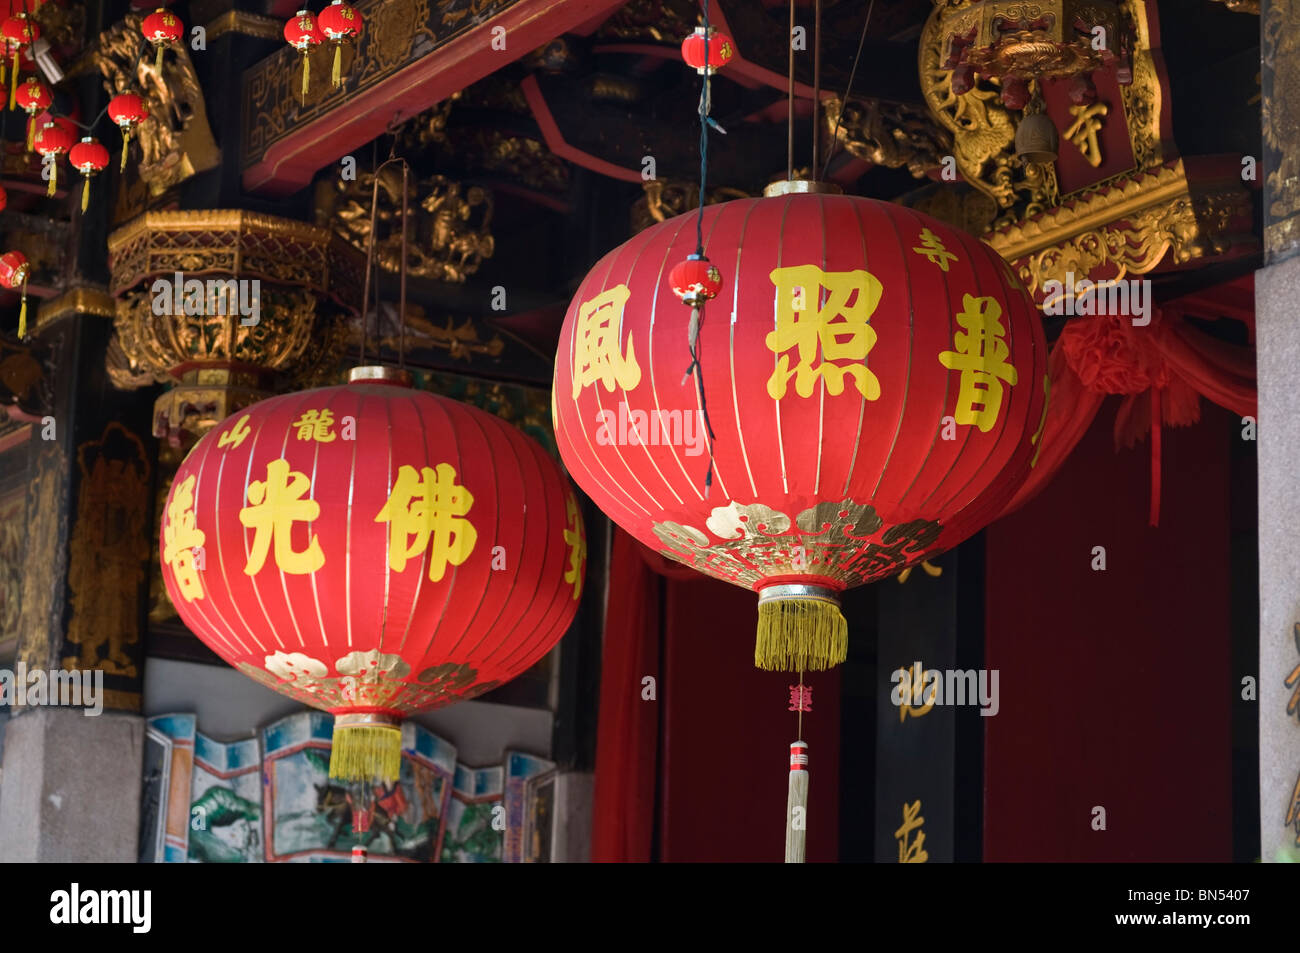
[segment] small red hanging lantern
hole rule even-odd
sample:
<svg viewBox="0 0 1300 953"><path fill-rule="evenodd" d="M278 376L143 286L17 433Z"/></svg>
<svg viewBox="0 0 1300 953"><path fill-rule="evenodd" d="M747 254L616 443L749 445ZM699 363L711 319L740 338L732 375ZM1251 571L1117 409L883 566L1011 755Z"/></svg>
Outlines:
<svg viewBox="0 0 1300 953"><path fill-rule="evenodd" d="M37 116L49 108L53 101L52 93L40 79L30 75L16 90L16 103L29 116L26 146L28 152L32 151Z"/></svg>
<svg viewBox="0 0 1300 953"><path fill-rule="evenodd" d="M107 110L109 116L122 132L123 144L120 170L125 171L131 132L135 128L148 117L148 113L140 96L132 93L123 93L115 96L110 100Z"/></svg>
<svg viewBox="0 0 1300 953"><path fill-rule="evenodd" d="M49 160L50 174L47 195L51 197L55 195L57 187L57 157L69 152L75 141L74 134L58 122L48 121L36 134L34 144L36 152L42 156L43 160Z"/></svg>
<svg viewBox="0 0 1300 953"><path fill-rule="evenodd" d="M0 31L12 55L12 74L16 83L19 73L21 52L28 47L40 36L39 26L27 16L26 12L20 12L5 19ZM10 92L9 110L16 109L13 87Z"/></svg>
<svg viewBox="0 0 1300 953"><path fill-rule="evenodd" d="M69 163L83 174L84 180L81 204L81 211L86 212L88 205L91 177L107 168L110 156L107 149L92 137L86 136L69 151Z"/></svg>
<svg viewBox="0 0 1300 953"><path fill-rule="evenodd" d="M692 254L672 269L669 275L669 284L675 294L688 306L696 307L705 301L715 298L722 290L722 277L717 267L701 254Z"/></svg>
<svg viewBox="0 0 1300 953"><path fill-rule="evenodd" d="M729 36L711 28L707 32L703 26L697 26L692 34L683 40L681 50L684 61L702 75L706 73L712 74L731 60L735 53L734 43Z"/></svg>
<svg viewBox="0 0 1300 953"><path fill-rule="evenodd" d="M310 71L310 54L323 42L324 37L318 26L315 18L310 11L300 10L285 24L284 31L285 40L301 55L302 67L301 100L305 105L305 98L308 92Z"/></svg>
<svg viewBox="0 0 1300 953"><path fill-rule="evenodd" d="M155 70L161 73L164 50L167 46L179 41L183 33L184 27L179 17L167 10L159 7L155 12L146 17L142 24L142 32L146 40L154 45L156 49Z"/></svg>
<svg viewBox="0 0 1300 953"><path fill-rule="evenodd" d="M334 43L335 47L332 70L332 85L337 89L341 84L341 49L344 42L360 37L364 19L358 10L341 0L334 1L321 12L318 18L319 27L325 38Z"/></svg>
<svg viewBox="0 0 1300 953"><path fill-rule="evenodd" d="M0 284L7 288L14 289L21 287L22 295L18 334L20 339L26 337L27 295L27 283L30 267L28 260L21 252L11 251L0 256Z"/></svg>

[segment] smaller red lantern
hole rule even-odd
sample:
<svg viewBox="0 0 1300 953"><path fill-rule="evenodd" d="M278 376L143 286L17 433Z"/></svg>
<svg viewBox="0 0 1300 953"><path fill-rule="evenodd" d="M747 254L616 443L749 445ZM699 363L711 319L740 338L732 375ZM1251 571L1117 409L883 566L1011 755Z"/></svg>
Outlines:
<svg viewBox="0 0 1300 953"><path fill-rule="evenodd" d="M32 151L36 120L37 115L49 108L53 101L51 91L41 80L34 76L29 76L16 90L16 102L29 116L27 139L27 151Z"/></svg>
<svg viewBox="0 0 1300 953"><path fill-rule="evenodd" d="M308 92L310 69L310 54L323 42L324 36L318 27L315 17L306 9L297 11L294 17L287 22L284 28L284 37L293 49L301 54L302 66L301 100L305 105L305 98Z"/></svg>
<svg viewBox="0 0 1300 953"><path fill-rule="evenodd" d="M120 170L125 171L130 139L131 131L148 117L148 113L140 96L132 93L121 93L111 99L107 108L108 115L121 131L123 136L122 156Z"/></svg>
<svg viewBox="0 0 1300 953"><path fill-rule="evenodd" d="M675 294L688 306L697 307L704 302L715 298L722 290L722 277L717 267L701 254L692 254L672 269L669 275L669 284Z"/></svg>
<svg viewBox="0 0 1300 953"><path fill-rule="evenodd" d="M47 195L53 197L57 188L57 158L70 151L75 141L73 134L61 124L54 121L47 121L35 135L35 149L48 164L50 171Z"/></svg>
<svg viewBox="0 0 1300 953"><path fill-rule="evenodd" d="M84 180L81 205L82 212L87 211L91 177L107 168L110 156L107 149L92 137L86 136L79 143L73 146L69 153L70 164L84 175Z"/></svg>
<svg viewBox="0 0 1300 953"><path fill-rule="evenodd" d="M16 83L19 72L21 52L32 44L41 34L38 25L29 18L25 12L21 12L7 18L0 27L0 32L13 56L12 73ZM14 90L11 88L9 110L15 109Z"/></svg>
<svg viewBox="0 0 1300 953"><path fill-rule="evenodd" d="M30 269L29 263L23 254L17 251L12 251L0 256L0 285L12 289L22 288L22 297L18 334L20 339L26 337L27 291L27 281Z"/></svg>
<svg viewBox="0 0 1300 953"><path fill-rule="evenodd" d="M337 89L341 84L341 49L344 42L359 37L362 29L363 18L357 10L342 0L333 0L333 2L321 12L318 18L319 28L326 38L335 44L332 72L332 85Z"/></svg>
<svg viewBox="0 0 1300 953"><path fill-rule="evenodd" d="M145 39L156 47L155 71L161 73L164 50L169 45L178 41L183 33L183 24L179 17L167 10L159 8L143 20L141 29Z"/></svg>
<svg viewBox="0 0 1300 953"><path fill-rule="evenodd" d="M685 38L681 47L682 56L686 63L696 69L699 74L712 74L731 60L735 52L734 44L730 37L711 28L707 32L703 26L697 26L692 34Z"/></svg>

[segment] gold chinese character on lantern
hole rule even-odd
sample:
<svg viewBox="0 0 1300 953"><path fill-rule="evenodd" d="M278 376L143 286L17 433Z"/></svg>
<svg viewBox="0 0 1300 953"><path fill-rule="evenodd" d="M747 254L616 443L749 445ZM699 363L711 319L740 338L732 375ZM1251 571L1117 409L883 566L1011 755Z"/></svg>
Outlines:
<svg viewBox="0 0 1300 953"><path fill-rule="evenodd" d="M163 529L164 541L163 561L170 565L182 597L188 602L203 598L203 590L198 573L198 554L205 542L205 534L197 528L193 492L197 477L191 475L178 485L167 510L167 519Z"/></svg>
<svg viewBox="0 0 1300 953"><path fill-rule="evenodd" d="M880 397L880 382L864 363L878 336L868 323L879 302L883 289L879 280L865 270L826 272L812 264L774 269L769 275L776 288L776 329L765 336L766 347L779 356L776 368L766 384L769 395L778 400L785 396L789 379L794 376L797 395L807 398L813 395L816 380L823 379L828 394L835 396L844 392L844 378L850 375L863 398L874 401ZM790 369L790 355L783 353L796 348L797 364Z"/></svg>
<svg viewBox="0 0 1300 953"><path fill-rule="evenodd" d="M922 804L919 798L910 805L904 803L902 810L903 816L903 825L893 834L899 843L899 863L924 863L928 861L928 854L923 847L925 835L920 829L926 820L920 814ZM915 841L910 838L913 831L916 831Z"/></svg>
<svg viewBox="0 0 1300 953"><path fill-rule="evenodd" d="M1102 160L1097 134L1102 126L1102 117L1107 116L1108 108L1104 103L1095 103L1091 105L1073 105L1069 107L1070 114L1075 117L1074 121L1064 132L1064 138L1077 147L1090 166L1098 167Z"/></svg>
<svg viewBox="0 0 1300 953"><path fill-rule="evenodd" d="M290 426L297 429L297 439L301 441L308 440L324 443L332 442L337 437L330 430L334 422L333 412L328 409L319 410L314 409L304 411L301 417Z"/></svg>
<svg viewBox="0 0 1300 953"><path fill-rule="evenodd" d="M314 500L302 498L311 490L310 478L302 472L291 471L288 461L282 458L268 462L266 481L253 481L248 487L247 498L250 505L240 509L239 518L243 525L254 529L255 533L245 568L245 574L254 575L262 569L271 546L274 541L274 564L283 572L293 574L308 574L322 567L326 559L316 536L310 535L307 549L295 552L292 542L292 531L294 523L314 521L320 514L320 504Z"/></svg>
<svg viewBox="0 0 1300 953"><path fill-rule="evenodd" d="M436 582L442 579L448 565L459 566L470 556L477 539L477 530L465 516L475 500L466 488L456 484L457 474L451 464L441 463L434 468L424 467L419 470L409 465L401 466L393 490L374 522L389 522L389 566L396 572L404 571L407 562L428 550L429 580Z"/></svg>
<svg viewBox="0 0 1300 953"><path fill-rule="evenodd" d="M927 228L920 233L921 246L911 249L916 253L925 257L933 264L937 265L943 272L947 273L949 269L949 262L958 260L956 254L947 251L940 238Z"/></svg>
<svg viewBox="0 0 1300 953"><path fill-rule="evenodd" d="M965 330L954 333L954 351L942 351L937 358L947 369L960 371L961 375L954 419L959 425L974 425L986 433L996 422L1003 399L1003 381L1011 385L1017 384L1017 371L1007 361L1009 347L1005 339L1005 330L1000 322L1002 311L1000 304L994 298L963 295L963 311L956 315L957 322Z"/></svg>
<svg viewBox="0 0 1300 953"><path fill-rule="evenodd" d="M631 332L628 336L625 355L620 348L620 337L623 312L630 295L628 285L621 284L580 305L575 330L572 396L576 399L583 388L598 381L611 393L617 384L626 391L635 388L640 381L641 371L636 360Z"/></svg>
<svg viewBox="0 0 1300 953"><path fill-rule="evenodd" d="M570 493L566 502L566 526L563 531L564 542L569 548L569 565L564 574L564 581L573 585L573 600L580 598L583 582L582 568L586 557L587 551L580 512L574 494Z"/></svg>
<svg viewBox="0 0 1300 953"><path fill-rule="evenodd" d="M221 434L218 440L218 449L233 448L237 449L251 432L247 422L250 416L243 414L232 427Z"/></svg>

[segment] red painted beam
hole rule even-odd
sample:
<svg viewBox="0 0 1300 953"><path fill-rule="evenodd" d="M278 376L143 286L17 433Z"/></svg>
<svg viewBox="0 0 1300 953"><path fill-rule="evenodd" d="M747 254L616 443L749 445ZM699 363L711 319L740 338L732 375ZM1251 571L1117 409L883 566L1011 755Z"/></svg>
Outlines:
<svg viewBox="0 0 1300 953"><path fill-rule="evenodd" d="M619 180L640 183L643 179L640 170L629 169L604 160L569 144L564 138L548 106L535 77L529 74L519 85L542 132L547 148L556 156L603 175Z"/></svg>
<svg viewBox="0 0 1300 953"><path fill-rule="evenodd" d="M425 56L384 81L356 95L272 145L243 175L244 190L270 196L291 194L308 185L318 170L353 152L385 132L389 126L423 112L449 96L505 66L547 42L621 6L623 0L523 0ZM492 50L493 29L505 28L506 50Z"/></svg>

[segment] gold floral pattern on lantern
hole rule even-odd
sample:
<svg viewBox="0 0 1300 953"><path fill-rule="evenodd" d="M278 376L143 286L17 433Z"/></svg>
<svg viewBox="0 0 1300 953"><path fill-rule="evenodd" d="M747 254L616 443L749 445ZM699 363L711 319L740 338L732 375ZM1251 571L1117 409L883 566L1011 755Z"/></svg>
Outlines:
<svg viewBox="0 0 1300 953"><path fill-rule="evenodd" d="M770 578L795 575L819 576L850 587L896 572L917 561L935 544L942 528L937 521L918 519L885 527L874 506L847 501L823 502L800 512L792 521L787 514L763 504L731 504L713 509L705 524L709 533L671 521L654 524L653 531L666 547L661 553L704 573L752 589Z"/></svg>

